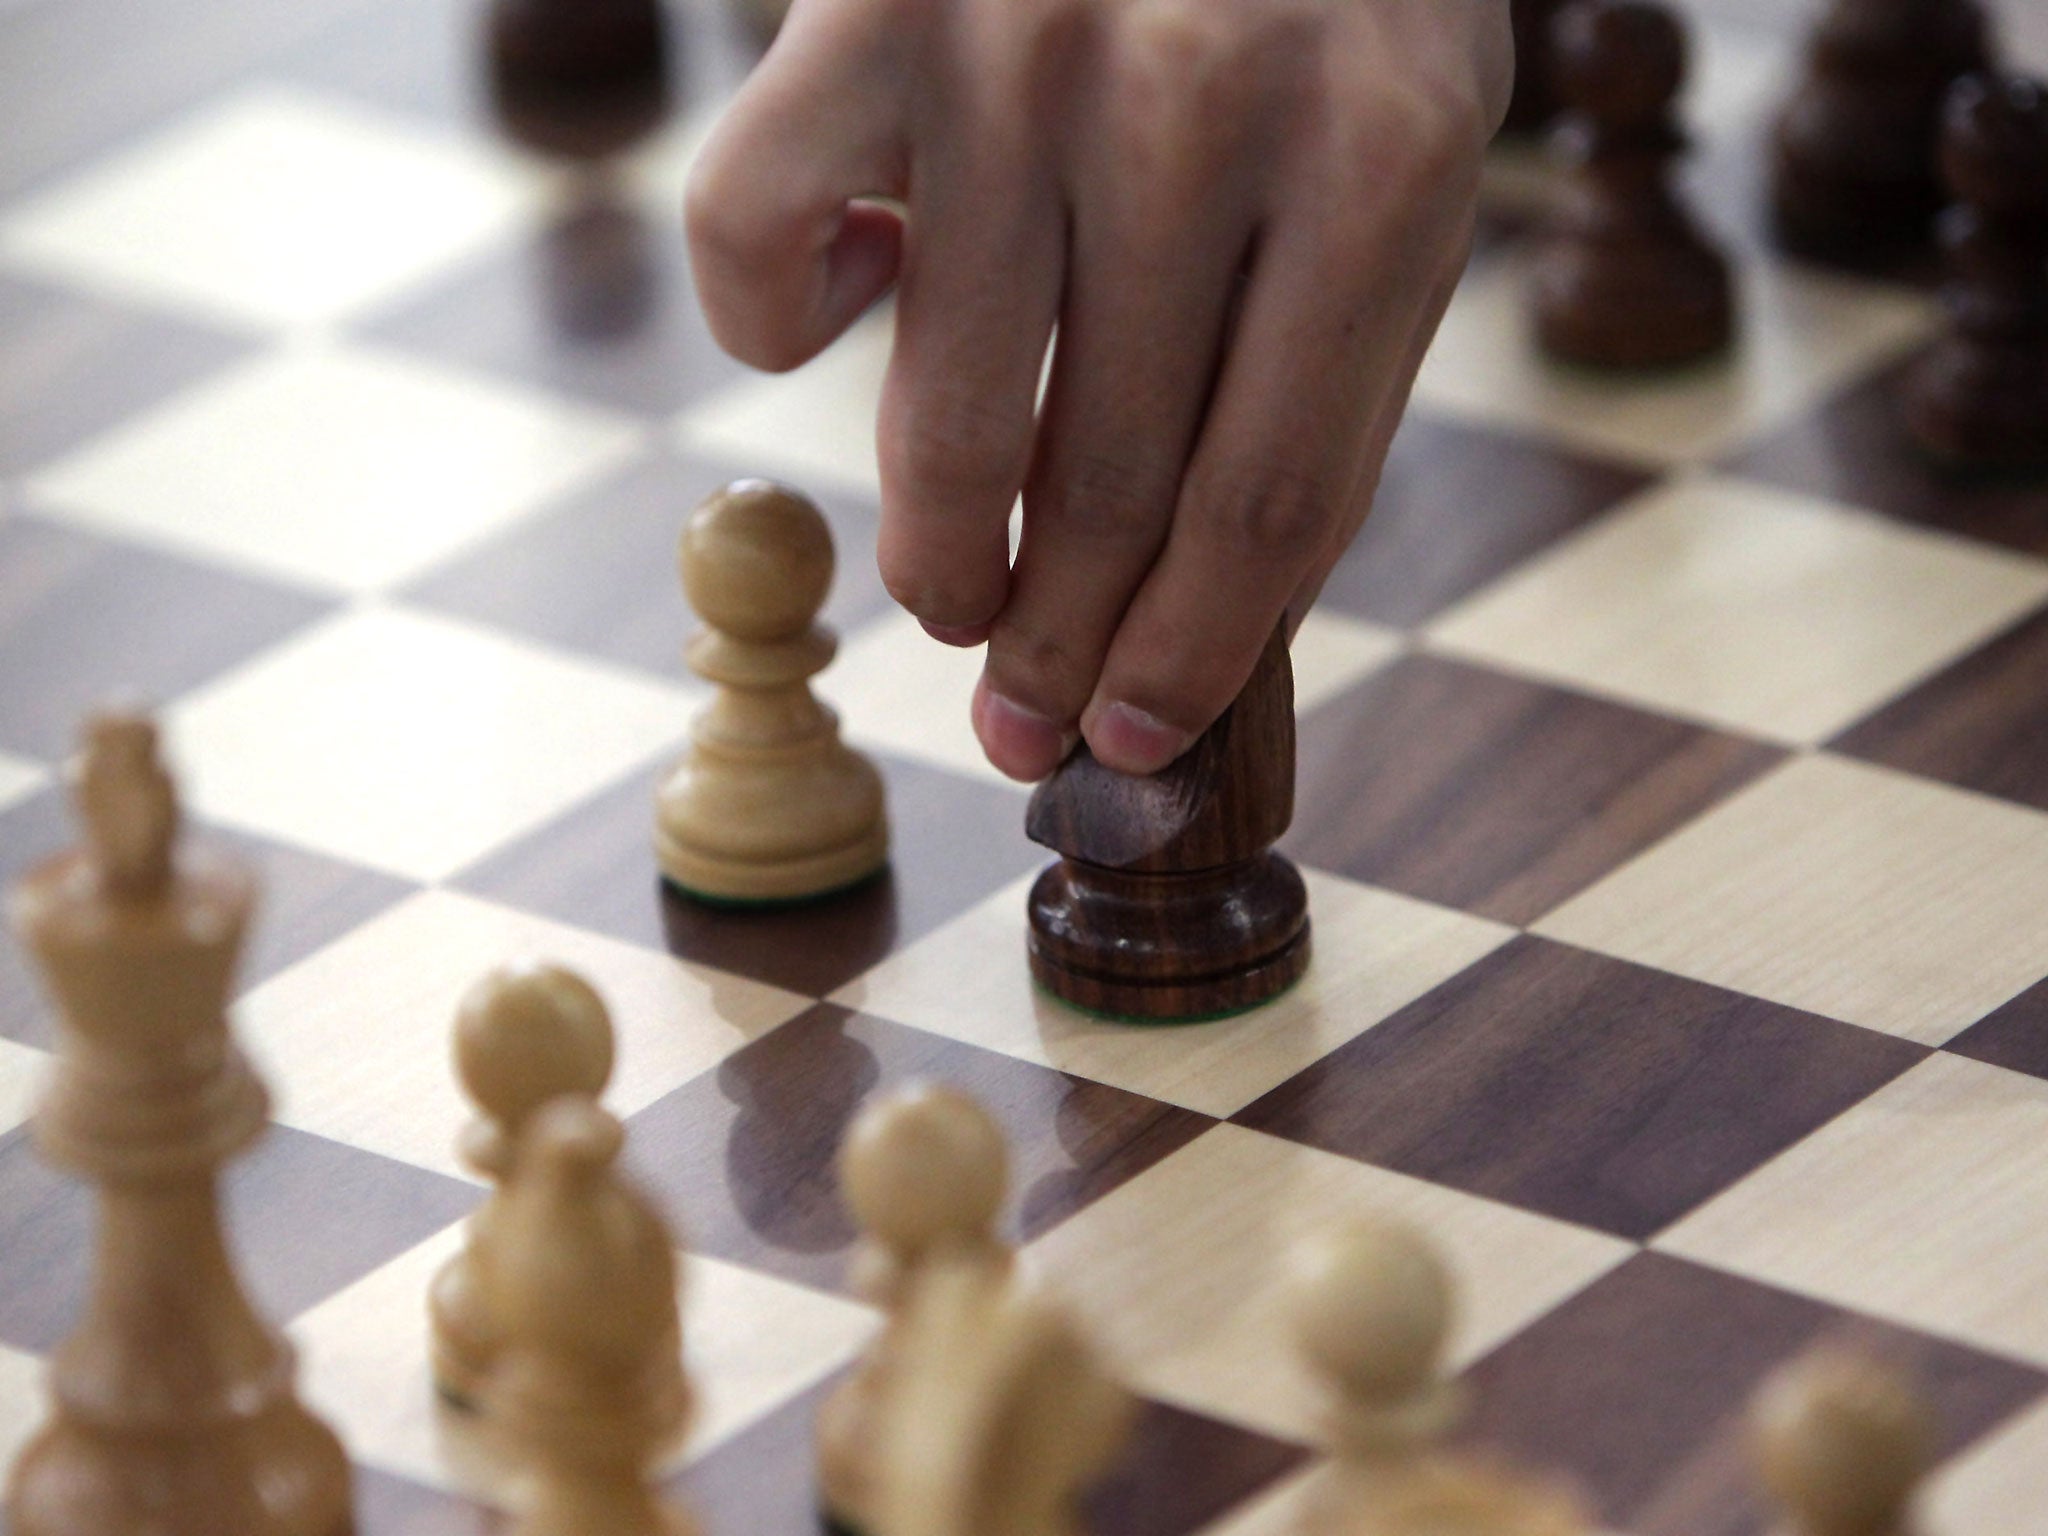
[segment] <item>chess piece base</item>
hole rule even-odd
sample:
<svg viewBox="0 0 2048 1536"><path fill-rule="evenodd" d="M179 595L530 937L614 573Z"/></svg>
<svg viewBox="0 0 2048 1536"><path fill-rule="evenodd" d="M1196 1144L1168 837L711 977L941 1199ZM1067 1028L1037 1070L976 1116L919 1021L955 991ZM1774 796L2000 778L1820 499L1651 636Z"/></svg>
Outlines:
<svg viewBox="0 0 2048 1536"><path fill-rule="evenodd" d="M825 900L865 883L883 872L888 862L889 837L886 825L875 827L843 846L799 857L751 860L720 856L686 845L665 829L657 829L655 845L664 880L682 896L718 907L773 907Z"/></svg>
<svg viewBox="0 0 2048 1536"><path fill-rule="evenodd" d="M1247 1011L1283 993L1305 973L1310 952L1306 888L1290 860L1270 851L1238 863L1186 874L1143 874L1113 870L1068 859L1049 866L1038 878L1028 899L1030 964L1034 979L1055 997L1083 1010L1130 1022L1197 1022Z"/></svg>
<svg viewBox="0 0 2048 1536"><path fill-rule="evenodd" d="M6 1492L9 1527L14 1536L304 1536L353 1536L348 1463L339 1441L324 1425L290 1403L276 1406L251 1419L226 1440L210 1425L185 1443L154 1434L126 1434L54 1420L23 1450Z"/></svg>
<svg viewBox="0 0 2048 1536"><path fill-rule="evenodd" d="M1953 339L1937 342L1910 367L1901 385L1900 406L1904 422L1921 449L1945 467L1959 471L2030 475L2048 470L2048 346L2001 347Z"/></svg>
<svg viewBox="0 0 2048 1536"><path fill-rule="evenodd" d="M1630 370L1675 367L1709 357L1728 348L1734 327L1731 282L1725 261L1710 248L1699 246L1645 250L1631 254L1554 248L1542 257L1534 275L1537 340L1544 351L1557 359L1593 367Z"/></svg>

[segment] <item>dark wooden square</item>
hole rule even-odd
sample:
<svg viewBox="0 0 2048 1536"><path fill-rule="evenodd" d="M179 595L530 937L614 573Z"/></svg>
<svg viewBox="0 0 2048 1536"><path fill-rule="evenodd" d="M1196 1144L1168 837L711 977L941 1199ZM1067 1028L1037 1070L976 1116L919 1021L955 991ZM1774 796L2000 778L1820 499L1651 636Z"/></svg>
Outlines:
<svg viewBox="0 0 2048 1536"><path fill-rule="evenodd" d="M1662 1254L1647 1252L1634 1257L1486 1356L1468 1373L1476 1407L1469 1434L1544 1467L1560 1467L1580 1482L1603 1526L1644 1536L1759 1536L1772 1527L1759 1495L1743 1418L1751 1395L1771 1369L1814 1346L1838 1346L1868 1352L1901 1368L1925 1392L1938 1421L1939 1451L1950 1455L2041 1395L2048 1379L2029 1368Z"/></svg>
<svg viewBox="0 0 2048 1536"><path fill-rule="evenodd" d="M1579 455L1557 444L1449 420L1412 408L1393 440L1370 518L1323 588L1322 600L1331 607L1398 627L1414 627L1652 482L1642 471Z"/></svg>
<svg viewBox="0 0 2048 1536"><path fill-rule="evenodd" d="M1005 1229L1018 1241L1036 1237L1191 1141L1213 1123L1205 1116L1028 1062L833 1005L822 1004L757 1040L632 1118L628 1155L646 1185L665 1198L690 1248L817 1287L843 1290L854 1229L841 1203L834 1165L845 1128L870 1096L915 1080L942 1081L975 1096L1002 1125L1011 1146L1011 1192Z"/></svg>
<svg viewBox="0 0 2048 1536"><path fill-rule="evenodd" d="M2042 1078L2048 1078L2048 980L2043 980L2017 995L1948 1041L1943 1048L1952 1053Z"/></svg>
<svg viewBox="0 0 2048 1536"><path fill-rule="evenodd" d="M1914 446L1898 418L1897 391L1905 362L1860 379L1820 407L1731 455L1722 466L1731 472L1888 514L1909 522L2035 554L2048 554L2048 477L2016 478L1962 475L1936 465Z"/></svg>
<svg viewBox="0 0 2048 1536"><path fill-rule="evenodd" d="M0 518L0 632L8 637L0 653L0 748L53 762L71 753L82 714L118 695L167 703L332 610L329 599L30 516Z"/></svg>
<svg viewBox="0 0 2048 1536"><path fill-rule="evenodd" d="M1302 720L1296 819L1286 844L1303 862L1510 923L1528 923L1782 760L1776 748L1625 706L1425 654L1410 654Z"/></svg>
<svg viewBox="0 0 2048 1536"><path fill-rule="evenodd" d="M693 507L720 486L746 473L743 467L659 454L639 460L538 519L528 519L427 577L405 593L409 601L668 677L686 677L682 649L698 623L685 600L677 567L678 538ZM855 498L826 493L817 498L833 531L839 561L824 620L844 633L889 607L873 558L877 510Z"/></svg>
<svg viewBox="0 0 2048 1536"><path fill-rule="evenodd" d="M174 319L97 296L72 291L20 276L0 274L0 453L0 473L24 474L252 351L249 340L184 319Z"/></svg>
<svg viewBox="0 0 2048 1536"><path fill-rule="evenodd" d="M232 852L254 867L260 886L259 906L238 975L239 990L247 990L393 905L419 888L394 876L353 866L320 854L195 823L186 829L186 837ZM78 835L63 791L50 787L0 816L0 886L10 886L32 866L75 845ZM0 1034L45 1049L54 1042L54 1020L27 956L11 935L0 941Z"/></svg>
<svg viewBox="0 0 2048 1536"><path fill-rule="evenodd" d="M267 1318L281 1324L397 1257L470 1211L482 1192L465 1182L289 1127L273 1125L248 1154L231 1164L224 1181L226 1222L236 1267L253 1301ZM0 1141L0 1341L35 1353L45 1353L69 1331L89 1293L95 1220L90 1188L42 1163L25 1128Z"/></svg>
<svg viewBox="0 0 2048 1536"><path fill-rule="evenodd" d="M834 991L891 953L975 904L1047 857L1023 836L1023 793L901 759L876 758L886 784L892 831L892 865L880 878L820 902L778 909L716 909L677 895L658 880L651 846L654 788L667 763L639 772L457 877L454 883L473 893L815 997Z"/></svg>
<svg viewBox="0 0 2048 1536"><path fill-rule="evenodd" d="M1852 727L1830 744L1833 750L2048 811L2048 609L2026 619Z"/></svg>
<svg viewBox="0 0 2048 1536"><path fill-rule="evenodd" d="M1926 1056L1925 1048L1862 1028L1525 935L1343 1046L1232 1117L1240 1124L1640 1241L1652 1235Z"/></svg>

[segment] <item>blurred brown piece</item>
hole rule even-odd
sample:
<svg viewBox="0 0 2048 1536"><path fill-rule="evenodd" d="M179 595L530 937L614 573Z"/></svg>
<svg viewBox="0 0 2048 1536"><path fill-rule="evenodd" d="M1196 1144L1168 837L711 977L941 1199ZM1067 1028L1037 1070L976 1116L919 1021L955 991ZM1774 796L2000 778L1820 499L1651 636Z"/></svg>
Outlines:
<svg viewBox="0 0 2048 1536"><path fill-rule="evenodd" d="M507 134L524 147L543 153L591 161L615 155L629 148L659 127L670 109L670 28L660 0L494 0L487 21L488 88L492 108Z"/></svg>

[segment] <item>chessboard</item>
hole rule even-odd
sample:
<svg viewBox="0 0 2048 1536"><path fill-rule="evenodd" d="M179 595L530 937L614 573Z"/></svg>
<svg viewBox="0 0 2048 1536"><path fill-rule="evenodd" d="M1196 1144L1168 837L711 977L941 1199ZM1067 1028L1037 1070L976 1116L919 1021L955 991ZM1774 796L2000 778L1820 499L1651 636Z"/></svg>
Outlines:
<svg viewBox="0 0 2048 1536"><path fill-rule="evenodd" d="M832 1161L840 1132L869 1094L920 1077L955 1083L988 1104L1014 1144L1011 1232L1028 1267L1068 1297L1144 1404L1131 1453L1092 1505L1098 1536L1279 1536L1321 1473L1309 1393L1273 1306L1277 1254L1342 1214L1394 1212L1442 1246L1462 1288L1453 1354L1473 1397L1468 1437L1574 1478L1611 1532L1732 1536L1762 1528L1741 1415L1770 1368L1824 1339L1861 1343L1914 1375L1941 1423L1928 1529L2011 1536L2048 1527L2048 486L1942 479L1902 443L1890 391L1938 320L1926 279L1848 276L1782 260L1762 235L1759 144L1794 57L1777 6L1694 8L1690 189L1738 268L1742 334L1725 359L1643 381L1546 366L1530 348L1521 295L1538 158L1500 153L1474 258L1418 384L1374 517L1298 636L1299 809L1283 846L1307 872L1317 952L1300 986L1254 1014L1173 1029L1093 1022L1035 992L1026 973L1024 792L986 767L966 722L977 657L928 642L875 577L873 405L890 326L881 312L794 375L754 376L716 351L693 307L677 213L689 157L750 58L744 30L709 2L678 11L677 113L657 140L601 177L532 160L498 138L477 103L474 12L440 0L11 0L0 14L0 877L73 841L63 776L82 712L124 694L156 704L197 835L253 862L267 892L234 1018L275 1092L274 1126L229 1178L231 1238L253 1295L299 1346L304 1391L350 1446L363 1536L444 1536L493 1529L500 1487L429 1390L423 1292L482 1192L451 1146L467 1114L448 1060L454 1003L477 975L520 955L577 967L612 1005L630 1161L686 1248L685 1337L702 1407L675 1479L713 1536L812 1533L810 1421L876 1321L852 1295ZM886 879L801 911L712 911L663 892L649 851L650 795L705 691L684 669L674 541L693 503L743 474L791 481L826 508L841 557L828 615L843 645L820 687L886 776L896 844ZM42 1417L41 1362L75 1319L91 1263L88 1195L38 1161L27 1123L53 1040L50 1010L13 946L0 947L0 1462Z"/></svg>

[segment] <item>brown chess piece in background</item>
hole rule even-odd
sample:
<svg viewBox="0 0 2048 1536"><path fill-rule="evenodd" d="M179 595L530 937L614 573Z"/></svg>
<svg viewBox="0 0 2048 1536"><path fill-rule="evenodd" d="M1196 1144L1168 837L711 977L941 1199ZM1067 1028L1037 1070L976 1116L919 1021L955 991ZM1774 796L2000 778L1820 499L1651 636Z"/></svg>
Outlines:
<svg viewBox="0 0 2048 1536"><path fill-rule="evenodd" d="M842 742L835 714L812 694L810 681L836 653L836 638L816 621L830 587L835 557L827 525L816 506L794 490L763 480L740 480L711 496L691 514L680 541L679 568L686 595L705 626L688 644L689 668L714 685L715 695L693 721L689 750L657 791L654 843L663 875L681 893L718 904L798 903L833 894L880 873L887 861L889 838L883 784L873 764Z"/></svg>
<svg viewBox="0 0 2048 1536"><path fill-rule="evenodd" d="M479 1275L491 1313L501 1324L504 1344L485 1399L490 1422L526 1481L511 1536L696 1536L696 1523L657 1493L655 1467L679 1444L689 1420L693 1397L683 1372L676 1258L670 1234L654 1207L615 1168L624 1142L621 1124L588 1098L568 1095L541 1109L524 1137L491 1242L482 1252Z"/></svg>
<svg viewBox="0 0 2048 1536"><path fill-rule="evenodd" d="M509 136L529 149L579 159L600 159L626 150L659 127L670 109L670 34L661 0L493 0L486 19L487 83L491 108Z"/></svg>
<svg viewBox="0 0 2048 1536"><path fill-rule="evenodd" d="M602 1000L587 982L562 967L527 963L496 968L472 986L460 1002L453 1038L456 1071L466 1092L482 1113L458 1137L458 1152L466 1166L493 1183L492 1193L467 1222L464 1246L439 1269L428 1291L432 1368L437 1389L458 1407L478 1408L503 1343L502 1328L489 1311L479 1279L479 1253L491 1243L524 1135L543 1105L565 1095L599 1096L611 1075L615 1049L613 1027Z"/></svg>
<svg viewBox="0 0 2048 1536"><path fill-rule="evenodd" d="M1295 866L1272 848L1292 820L1295 764L1292 674L1284 629L1275 632L1236 702L1181 758L1157 774L1133 777L1106 769L1082 746L1031 796L1027 835L1063 856L1041 874L1028 896L1029 954L1034 979L1060 999L1093 1012L1140 1021L1190 1021L1242 1011L1273 998L1300 978L1310 959L1306 888Z"/></svg>
<svg viewBox="0 0 2048 1536"><path fill-rule="evenodd" d="M1515 74L1511 97L1502 126L1503 133L1534 133L1546 129L1557 109L1557 99L1552 79L1551 30L1555 14L1564 0L1511 0L1510 14L1515 64Z"/></svg>
<svg viewBox="0 0 2048 1536"><path fill-rule="evenodd" d="M1563 360L1609 368L1652 368L1676 365L1716 352L1728 344L1733 326L1731 284L1727 262L1698 229L1670 183L1673 163L1686 145L1673 108L1686 65L1685 36L1670 10L1646 0L1576 0L1556 18L1552 64L1565 111L1554 140L1568 168L1567 180L1535 256L1532 293L1537 337L1545 351Z"/></svg>
<svg viewBox="0 0 2048 1536"><path fill-rule="evenodd" d="M94 1285L80 1322L49 1361L53 1416L21 1453L6 1490L12 1536L344 1536L351 1530L350 1473L341 1444L294 1396L292 1348L251 1307L230 1264L217 1196L219 1170L265 1129L269 1097L229 1032L225 1009L256 892L241 866L178 844L178 807L149 719L113 712L89 721L77 799L84 845L35 869L14 893L14 919L61 1012L57 1066L37 1118L36 1136L48 1160L94 1181L100 1204Z"/></svg>
<svg viewBox="0 0 2048 1536"><path fill-rule="evenodd" d="M1944 115L1942 161L1946 182L1956 201L1940 221L1948 277L1943 292L1947 329L1910 368L1902 384L1902 413L1912 434L1933 457L1958 468L2003 471L2048 471L2048 85L2024 78L1971 76L1955 84Z"/></svg>
<svg viewBox="0 0 2048 1536"><path fill-rule="evenodd" d="M1777 121L1771 141L1769 201L1776 241L1790 253L1860 267L1926 244L1943 197L1937 167L1938 128L1945 92L1958 77L1987 67L1991 51L1986 17L1977 0L1833 0L1811 37L1802 72Z"/></svg>

